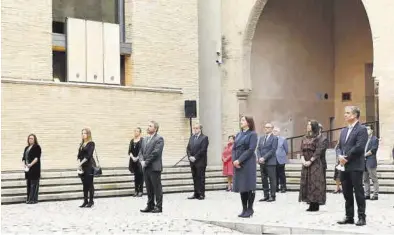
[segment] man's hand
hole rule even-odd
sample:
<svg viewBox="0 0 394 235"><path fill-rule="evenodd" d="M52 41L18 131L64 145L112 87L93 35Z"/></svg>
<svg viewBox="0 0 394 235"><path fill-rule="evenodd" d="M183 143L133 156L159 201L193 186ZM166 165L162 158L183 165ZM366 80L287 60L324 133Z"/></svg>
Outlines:
<svg viewBox="0 0 394 235"><path fill-rule="evenodd" d="M340 155L338 159L339 159L339 161L342 166L346 164L348 161L346 160L346 156Z"/></svg>
<svg viewBox="0 0 394 235"><path fill-rule="evenodd" d="M132 157L133 162L137 162L138 160L138 158L136 157Z"/></svg>
<svg viewBox="0 0 394 235"><path fill-rule="evenodd" d="M373 152L369 151L364 155L367 157L372 155L372 153Z"/></svg>
<svg viewBox="0 0 394 235"><path fill-rule="evenodd" d="M306 161L306 163L305 161L303 165L306 167L308 167L313 163L311 161Z"/></svg>
<svg viewBox="0 0 394 235"><path fill-rule="evenodd" d="M188 159L192 162L195 162L196 160L197 159L193 156L192 156Z"/></svg>
<svg viewBox="0 0 394 235"><path fill-rule="evenodd" d="M234 167L239 168L240 168L240 164L238 160L237 160L233 162Z"/></svg>
<svg viewBox="0 0 394 235"><path fill-rule="evenodd" d="M259 158L259 162L260 164L264 164L265 163L265 159L263 158Z"/></svg>
<svg viewBox="0 0 394 235"><path fill-rule="evenodd" d="M145 168L146 164L145 161L141 161L140 163L141 163L142 168Z"/></svg>

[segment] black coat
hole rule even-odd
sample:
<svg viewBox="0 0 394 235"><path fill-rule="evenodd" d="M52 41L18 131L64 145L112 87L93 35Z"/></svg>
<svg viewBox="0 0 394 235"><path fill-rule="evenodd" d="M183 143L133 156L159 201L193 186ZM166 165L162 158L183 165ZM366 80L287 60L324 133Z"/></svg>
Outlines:
<svg viewBox="0 0 394 235"><path fill-rule="evenodd" d="M195 135L192 135L189 140L189 142L187 146L187 154L189 159L192 155L196 158L195 162L190 162L190 164L195 166L198 167L206 167L207 165L207 151L209 143L208 137L204 135L201 133L197 139L196 141L195 139Z"/></svg>
<svg viewBox="0 0 394 235"><path fill-rule="evenodd" d="M138 158L138 155L140 151L143 138L141 137L140 141L136 142L134 142L134 139L131 140L129 145L128 156L132 153L134 157L136 157ZM141 168L141 164L139 160L138 160L135 162L129 157L129 170L132 174L133 173L136 171L137 167L138 169Z"/></svg>
<svg viewBox="0 0 394 235"><path fill-rule="evenodd" d="M95 143L92 141L88 143L83 147L84 146L80 146L78 153L78 160L81 161L84 159L88 159L87 160L83 165L82 163L82 170L85 172L91 172L91 171L93 167L93 163L94 159L93 160L93 155L95 148Z"/></svg>
<svg viewBox="0 0 394 235"><path fill-rule="evenodd" d="M28 162L27 160L26 164L31 163L36 157L38 161L30 168L28 172L25 172L25 179L34 180L36 180L40 178L41 170L41 149L39 145L33 145L30 150L27 157ZM22 158L22 161L26 160L25 159L25 154L29 146L25 147Z"/></svg>

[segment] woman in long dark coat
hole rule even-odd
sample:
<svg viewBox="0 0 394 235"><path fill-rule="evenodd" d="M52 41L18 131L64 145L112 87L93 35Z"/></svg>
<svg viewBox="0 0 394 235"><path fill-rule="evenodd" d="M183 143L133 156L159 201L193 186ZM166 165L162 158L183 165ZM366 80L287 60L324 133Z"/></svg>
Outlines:
<svg viewBox="0 0 394 235"><path fill-rule="evenodd" d="M255 197L256 183L256 164L255 151L257 143L257 135L255 129L254 121L252 117L243 116L240 121L241 131L237 134L235 138L235 142L233 146L232 155L232 159L234 167L233 186L233 192L240 192L243 210L239 217L248 218L252 216L254 212L253 205Z"/></svg>
<svg viewBox="0 0 394 235"><path fill-rule="evenodd" d="M24 163L25 169L25 177L27 185L27 195L26 204L36 204L38 201L39 184L41 169L41 149L38 143L37 138L33 133L28 136L27 143L28 145L25 147L22 159Z"/></svg>
<svg viewBox="0 0 394 235"><path fill-rule="evenodd" d="M143 193L143 182L144 184L143 172L141 164L138 158L138 156L143 138L141 137L141 133L142 131L140 127L137 127L134 131L134 138L130 141L128 153L130 158L129 159L129 170L133 175L134 173L134 179L135 193L131 196L138 197L142 197Z"/></svg>
<svg viewBox="0 0 394 235"><path fill-rule="evenodd" d="M313 120L308 122L307 129L307 134L303 139L301 145L301 150L302 154L301 159L302 165L300 187L299 197L299 201L305 202L309 203L309 207L306 211L318 211L320 205L324 205L326 201L326 186L324 174L323 164L321 159L322 147L323 147L321 141L319 141L319 125L317 121Z"/></svg>

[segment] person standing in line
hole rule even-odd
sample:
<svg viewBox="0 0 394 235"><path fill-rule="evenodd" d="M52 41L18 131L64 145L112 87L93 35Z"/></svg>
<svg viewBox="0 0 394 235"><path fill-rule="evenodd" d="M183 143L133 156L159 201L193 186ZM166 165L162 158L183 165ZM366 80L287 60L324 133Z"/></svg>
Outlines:
<svg viewBox="0 0 394 235"><path fill-rule="evenodd" d="M134 138L130 141L128 153L130 158L129 159L129 170L134 176L135 193L131 196L138 197L142 197L143 193L143 183L144 181L142 167L140 162L138 156L141 146L142 139L141 134L142 131L140 127L137 127L134 131Z"/></svg>
<svg viewBox="0 0 394 235"><path fill-rule="evenodd" d="M79 148L78 153L77 159L79 160L78 167L78 173L83 185L83 189L84 201L80 208L86 207L91 208L94 204L94 186L93 182L94 178L93 159L93 155L95 148L95 144L92 140L91 132L89 128L83 128L82 131L82 140ZM88 199L88 193L89 195L89 202Z"/></svg>
<svg viewBox="0 0 394 235"><path fill-rule="evenodd" d="M27 187L27 193L26 204L34 204L38 203L39 183L41 171L41 148L38 143L36 135L30 134L27 139L27 146L25 147L22 159L25 172L25 176Z"/></svg>
<svg viewBox="0 0 394 235"><path fill-rule="evenodd" d="M286 181L285 166L288 160L287 156L288 152L288 145L287 140L283 137L279 135L280 133L280 128L276 127L275 127L273 131L273 133L278 139L278 146L276 152L277 165L276 169L276 173L277 177L276 176L277 182L276 180L277 184L276 192L280 192L285 193L287 189L286 185Z"/></svg>
<svg viewBox="0 0 394 235"><path fill-rule="evenodd" d="M223 171L223 175L227 177L227 182L228 182L226 191L228 191L228 192L232 190L232 181L233 173L232 154L232 150L235 139L235 137L234 135L230 135L228 138L228 143L224 149L223 154L222 152Z"/></svg>
<svg viewBox="0 0 394 235"><path fill-rule="evenodd" d="M377 173L377 161L376 154L378 150L379 145L379 141L377 137L373 135L373 131L372 126L367 126L368 138L368 140L365 147L365 162L366 166L363 177L364 177L365 197L365 199L376 200L378 200L379 186L378 178ZM372 179L374 190L373 196L371 198L370 195L370 178Z"/></svg>
<svg viewBox="0 0 394 235"><path fill-rule="evenodd" d="M205 200L205 174L207 163L207 153L209 142L208 137L202 133L202 125L196 124L193 128L194 134L190 138L186 150L187 154L190 164L193 180L194 188L194 194L187 199L194 199Z"/></svg>
<svg viewBox="0 0 394 235"><path fill-rule="evenodd" d="M359 219L356 224L358 226L366 225L366 216L365 212L366 208L366 204L363 183L363 175L365 168L365 160L364 153L366 144L368 140L368 133L366 128L359 123L360 109L355 106L346 106L344 117L349 127L342 129L337 149L336 149L339 161L341 166L344 166L344 171L341 172L340 176L342 185L343 193L345 200L346 216L343 220L336 222L339 224L354 224L354 202L353 191L356 199L358 210L358 217Z"/></svg>
<svg viewBox="0 0 394 235"><path fill-rule="evenodd" d="M261 136L258 141L256 153L259 165L260 165L260 170L262 181L264 193L264 197L258 201L263 201L272 202L276 200L276 185L277 187L276 178L276 167L277 161L276 156L276 152L278 145L278 138L272 134L274 126L270 123L266 123L264 128L265 130L265 135Z"/></svg>
<svg viewBox="0 0 394 235"><path fill-rule="evenodd" d="M255 126L253 118L246 116L242 116L240 122L241 131L236 135L235 140L233 147L232 154L232 159L234 168L233 187L233 192L239 192L241 197L242 207L242 212L238 216L243 218L247 218L252 217L254 213L253 206L255 197L256 183L256 173L255 152L257 141L257 135L255 131Z"/></svg>
<svg viewBox="0 0 394 235"><path fill-rule="evenodd" d="M150 121L147 128L148 137L144 138L142 142L139 154L139 160L143 169L143 173L148 197L147 207L139 212L147 213L148 212L157 213L161 213L162 211L163 196L161 178L161 173L163 168L162 163L162 154L164 146L164 141L163 137L158 134L159 124L155 121Z"/></svg>
<svg viewBox="0 0 394 235"><path fill-rule="evenodd" d="M299 202L304 202L309 203L309 208L306 210L311 212L318 211L320 206L326 204L326 184L324 174L324 168L322 160L322 156L323 142L319 136L319 123L314 120L310 120L307 125L307 133L302 140L301 145L301 162L302 164L301 175L299 197Z"/></svg>
<svg viewBox="0 0 394 235"><path fill-rule="evenodd" d="M327 185L326 182L327 162L326 157L326 152L329 145L329 142L327 138L322 134L323 130L323 126L320 122L319 125L319 133L318 138L320 143L319 143L321 147L321 159L323 166L323 171L325 183L325 185Z"/></svg>

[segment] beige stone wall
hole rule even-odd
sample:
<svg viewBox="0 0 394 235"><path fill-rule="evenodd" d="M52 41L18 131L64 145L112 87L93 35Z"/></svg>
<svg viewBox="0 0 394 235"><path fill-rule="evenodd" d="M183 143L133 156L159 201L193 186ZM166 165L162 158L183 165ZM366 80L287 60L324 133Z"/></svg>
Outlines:
<svg viewBox="0 0 394 235"><path fill-rule="evenodd" d="M52 80L52 34L52 0L1 0L1 60L2 58L1 69L2 77L21 79L33 79Z"/></svg>
<svg viewBox="0 0 394 235"><path fill-rule="evenodd" d="M80 142L80 132L83 127L91 127L93 138L96 143L102 167L128 167L128 159L127 154L129 142L135 127L140 126L145 131L149 120L154 119L160 123L160 133L165 139L164 155L163 159L164 165L172 165L183 156L188 138L188 125L182 125L184 120L183 115L183 99L180 90L169 92L147 91L130 88L120 88L97 87L65 84L11 83L2 81L2 137L1 156L2 170L11 170L20 169L23 148L26 144L26 138L29 133L35 133L43 150L43 169L74 168L77 150Z"/></svg>
<svg viewBox="0 0 394 235"><path fill-rule="evenodd" d="M262 125L269 120L282 129L282 135L289 137L305 133L307 120L316 119L324 125L328 126L329 117L334 116L334 104L333 100L334 86L333 65L334 47L332 37L332 1L315 1L311 0L297 1L277 0L268 2L265 6L261 15L252 41L251 62L251 78L252 92L248 101L248 110L253 113L258 131L263 132ZM325 100L322 96L327 92L329 99Z"/></svg>
<svg viewBox="0 0 394 235"><path fill-rule="evenodd" d="M373 82L366 83L365 78L365 64L369 63L373 63L373 52L372 37L368 19L363 5L360 0L350 0L346 1L336 0L334 6L334 15L335 61L335 127L337 128L345 125L343 114L344 114L344 107L348 105L355 105L361 108L361 121L366 121L366 86L373 86ZM342 102L342 92L352 92L352 100L348 102Z"/></svg>

